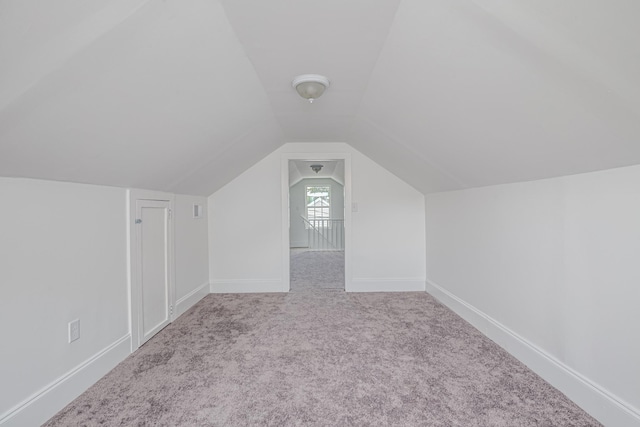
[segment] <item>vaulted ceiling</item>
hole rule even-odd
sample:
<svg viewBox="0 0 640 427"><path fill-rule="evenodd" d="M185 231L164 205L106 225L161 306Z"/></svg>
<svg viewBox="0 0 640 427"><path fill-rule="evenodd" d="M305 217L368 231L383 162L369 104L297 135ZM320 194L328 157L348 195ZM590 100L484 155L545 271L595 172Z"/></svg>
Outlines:
<svg viewBox="0 0 640 427"><path fill-rule="evenodd" d="M347 142L424 193L543 178L640 163L640 3L636 0L516 0L268 0L0 0L0 176L19 176L208 195L287 141ZM325 74L332 86L311 106L291 88L292 77L306 73Z"/></svg>

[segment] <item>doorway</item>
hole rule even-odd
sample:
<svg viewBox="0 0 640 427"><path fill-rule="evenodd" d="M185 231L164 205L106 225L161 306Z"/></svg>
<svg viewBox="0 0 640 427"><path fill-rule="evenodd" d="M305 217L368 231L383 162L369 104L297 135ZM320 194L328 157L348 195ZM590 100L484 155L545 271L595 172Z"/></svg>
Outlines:
<svg viewBox="0 0 640 427"><path fill-rule="evenodd" d="M347 236L348 224L347 206L348 182L347 175L350 171L348 165L349 158L331 158L325 155L321 158L315 156L303 158L287 158L286 163L287 220L286 228L288 232L286 240L288 266L289 290L293 292L312 292L343 291L347 290L347 256L348 240Z"/></svg>

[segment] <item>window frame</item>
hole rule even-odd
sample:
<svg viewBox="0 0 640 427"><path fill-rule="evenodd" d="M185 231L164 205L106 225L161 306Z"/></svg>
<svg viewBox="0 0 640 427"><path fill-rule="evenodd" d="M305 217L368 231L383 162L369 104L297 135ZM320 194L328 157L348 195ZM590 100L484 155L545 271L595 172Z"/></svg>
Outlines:
<svg viewBox="0 0 640 427"><path fill-rule="evenodd" d="M331 211L332 206L331 195L332 191L330 185L305 185L304 199L305 213L305 217L308 221L319 220L329 220L332 218ZM309 190L311 188L318 188L327 189L327 200L328 206L312 207L308 206ZM316 215L318 211L322 212L324 209L328 210L328 216L318 216ZM314 210L314 214L313 218L310 218L309 215L310 210Z"/></svg>

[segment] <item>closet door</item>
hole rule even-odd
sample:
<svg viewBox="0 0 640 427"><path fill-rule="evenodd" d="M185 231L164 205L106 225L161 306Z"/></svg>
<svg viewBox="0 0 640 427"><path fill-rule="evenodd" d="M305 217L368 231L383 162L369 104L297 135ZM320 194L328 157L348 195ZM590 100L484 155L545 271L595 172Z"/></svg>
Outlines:
<svg viewBox="0 0 640 427"><path fill-rule="evenodd" d="M137 257L139 264L138 272L139 304L139 319L138 323L139 333L139 345L141 345L171 322L172 309L171 274L170 258L171 236L170 230L171 212L169 201L146 200L136 200L136 207Z"/></svg>

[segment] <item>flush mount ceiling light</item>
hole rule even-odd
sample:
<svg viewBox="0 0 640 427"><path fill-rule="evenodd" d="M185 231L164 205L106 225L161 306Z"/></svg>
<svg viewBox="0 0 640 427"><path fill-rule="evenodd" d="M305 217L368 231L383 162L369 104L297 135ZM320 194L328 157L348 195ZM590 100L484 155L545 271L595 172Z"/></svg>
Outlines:
<svg viewBox="0 0 640 427"><path fill-rule="evenodd" d="M321 164L314 164L310 166L313 171L317 174L323 167L323 165Z"/></svg>
<svg viewBox="0 0 640 427"><path fill-rule="evenodd" d="M312 104L315 99L319 98L330 85L329 79L321 75L311 74L306 74L295 77L292 82L292 86L298 93L302 97L306 99Z"/></svg>

